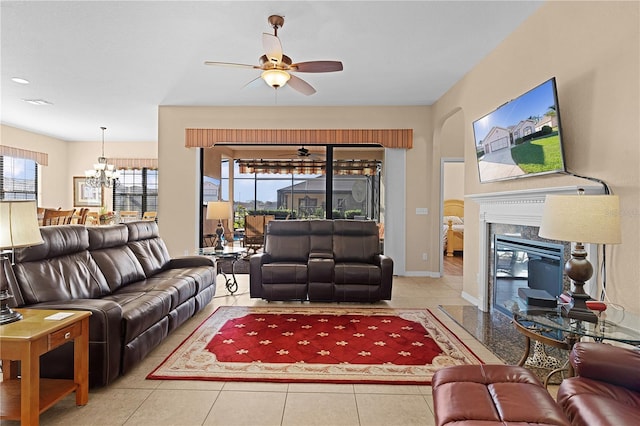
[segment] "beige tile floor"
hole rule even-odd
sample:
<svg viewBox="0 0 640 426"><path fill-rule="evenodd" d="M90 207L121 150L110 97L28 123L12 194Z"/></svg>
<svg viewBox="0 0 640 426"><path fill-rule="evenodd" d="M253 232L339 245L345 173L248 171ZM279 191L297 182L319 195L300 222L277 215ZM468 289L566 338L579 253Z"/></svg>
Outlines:
<svg viewBox="0 0 640 426"><path fill-rule="evenodd" d="M233 296L228 295L220 275L216 298L204 309L174 332L139 365L131 372L105 388L91 389L89 405L77 408L72 394L41 415L41 425L290 425L298 426L307 425L387 425L434 425L433 404L430 386L333 384L273 383L144 380L146 376L209 315L218 307L225 305L256 306L267 304L263 301L250 299L248 292L248 275L238 275L239 291ZM501 363L498 358L438 309L438 305L453 305L468 304L461 296L462 276L448 276L439 279L419 277L394 277L393 299L380 305L398 308L429 308L480 357L487 363ZM2 421L1 425L14 426L19 422Z"/></svg>

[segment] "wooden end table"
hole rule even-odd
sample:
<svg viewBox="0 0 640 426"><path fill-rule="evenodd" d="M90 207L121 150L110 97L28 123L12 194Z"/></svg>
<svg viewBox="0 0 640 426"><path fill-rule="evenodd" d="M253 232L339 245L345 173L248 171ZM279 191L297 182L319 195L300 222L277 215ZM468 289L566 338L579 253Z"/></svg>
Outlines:
<svg viewBox="0 0 640 426"><path fill-rule="evenodd" d="M29 309L15 309L24 316L20 321L0 326L0 357L2 361L3 381L0 385L0 419L20 420L22 425L38 425L39 415L70 393L76 392L76 405L84 405L88 403L88 365L89 319L91 313L87 311L68 311ZM74 380L69 380L40 378L40 356L70 341L74 341ZM60 319L45 319L55 314L70 315ZM21 378L18 377L15 361L21 362Z"/></svg>

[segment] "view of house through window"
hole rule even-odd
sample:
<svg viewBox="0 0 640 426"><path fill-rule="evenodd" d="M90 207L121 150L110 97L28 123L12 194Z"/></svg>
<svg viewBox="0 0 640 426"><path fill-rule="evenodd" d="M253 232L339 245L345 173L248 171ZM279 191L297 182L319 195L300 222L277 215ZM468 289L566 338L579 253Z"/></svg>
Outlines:
<svg viewBox="0 0 640 426"><path fill-rule="evenodd" d="M0 156L0 200L37 200L37 163L32 160L7 156Z"/></svg>
<svg viewBox="0 0 640 426"><path fill-rule="evenodd" d="M115 211L137 211L141 214L148 211L157 211L158 195L158 170L144 168L142 169L130 169L120 170L120 183L113 192L113 205Z"/></svg>
<svg viewBox="0 0 640 426"><path fill-rule="evenodd" d="M216 225L213 220L205 220L207 204L211 201L231 201L233 208L233 230L236 238L241 238L246 214L258 214L273 215L277 219L353 219L381 221L381 176L385 149L378 146L351 147L333 146L316 146L303 156L298 146L255 146L225 146L202 149L202 236L213 234ZM331 162L327 172L327 157Z"/></svg>

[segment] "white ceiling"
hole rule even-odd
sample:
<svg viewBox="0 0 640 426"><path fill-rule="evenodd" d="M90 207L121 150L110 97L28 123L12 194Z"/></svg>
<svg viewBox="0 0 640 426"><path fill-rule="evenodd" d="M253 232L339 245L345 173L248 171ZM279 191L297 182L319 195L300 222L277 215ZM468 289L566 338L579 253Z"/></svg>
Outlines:
<svg viewBox="0 0 640 426"><path fill-rule="evenodd" d="M100 126L107 126L106 141L157 141L157 105L318 106L404 105L430 105L461 78L541 5L542 1L121 1L1 1L1 122L5 124L70 141L100 141ZM270 14L285 15L285 23L278 33L285 53L296 62L315 60L341 60L345 71L325 74L296 74L316 88L317 94L307 97L285 86L277 92L264 84L242 87L260 74L259 70L204 66L204 60L257 64L262 51L261 33L273 31L266 22ZM53 104L46 106L33 106L22 99L43 99ZM12 77L21 77L31 81L27 86L13 83Z"/></svg>

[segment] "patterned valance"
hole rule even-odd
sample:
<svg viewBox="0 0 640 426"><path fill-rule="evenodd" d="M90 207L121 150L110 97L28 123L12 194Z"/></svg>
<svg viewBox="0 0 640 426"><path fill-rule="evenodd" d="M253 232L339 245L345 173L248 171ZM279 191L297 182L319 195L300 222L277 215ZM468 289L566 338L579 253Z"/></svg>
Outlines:
<svg viewBox="0 0 640 426"><path fill-rule="evenodd" d="M0 155L4 155L16 158L28 159L34 161L42 166L48 166L48 154L44 153L17 148L4 145L0 145Z"/></svg>
<svg viewBox="0 0 640 426"><path fill-rule="evenodd" d="M304 160L246 160L238 160L240 174L245 174L249 173L270 174L297 174L318 175L326 173L326 164L324 161ZM378 172L381 165L380 161L370 160L341 160L333 162L333 173L339 175L374 175Z"/></svg>
<svg viewBox="0 0 640 426"><path fill-rule="evenodd" d="M112 164L118 169L141 169L145 168L150 169L158 169L158 159L152 158L109 158L108 162Z"/></svg>
<svg viewBox="0 0 640 426"><path fill-rule="evenodd" d="M349 145L368 144L379 144L386 148L394 148L411 149L413 144L413 129L185 129L185 148L209 148L218 143L240 144L299 145L314 145L337 144Z"/></svg>

